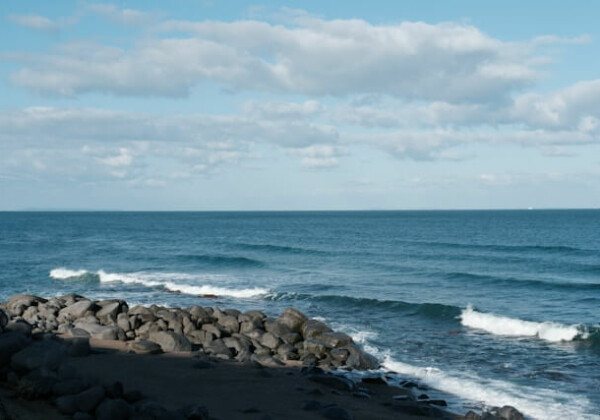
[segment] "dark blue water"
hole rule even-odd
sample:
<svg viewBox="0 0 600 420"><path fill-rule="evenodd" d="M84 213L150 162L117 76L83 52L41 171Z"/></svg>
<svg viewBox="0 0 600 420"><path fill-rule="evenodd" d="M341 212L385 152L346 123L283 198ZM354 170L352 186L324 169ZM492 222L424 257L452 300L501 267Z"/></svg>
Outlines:
<svg viewBox="0 0 600 420"><path fill-rule="evenodd" d="M0 299L22 292L48 296L74 292L97 298L122 297L133 303L156 303L177 306L197 304L242 308L261 308L274 315L291 305L353 334L354 338L379 357L388 369L417 378L445 392L459 411L469 406L512 404L535 419L600 418L600 211L573 211L342 212L160 213L0 213ZM203 294L216 294L218 299L199 298Z"/></svg>

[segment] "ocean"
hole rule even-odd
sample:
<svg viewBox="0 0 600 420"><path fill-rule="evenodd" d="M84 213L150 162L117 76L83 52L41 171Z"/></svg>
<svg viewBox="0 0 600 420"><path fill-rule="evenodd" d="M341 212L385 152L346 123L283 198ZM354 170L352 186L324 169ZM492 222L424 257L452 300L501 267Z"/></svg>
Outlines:
<svg viewBox="0 0 600 420"><path fill-rule="evenodd" d="M53 296L74 292L94 298L124 298L131 304L196 305L258 309L275 316L290 305L349 334L379 359L395 378L411 378L440 391L436 394L450 402L451 409L463 413L472 408L510 404L535 419L600 419L600 210L535 210L527 211L416 211L312 212L0 212L0 300L19 293ZM217 295L213 300L197 295Z"/></svg>

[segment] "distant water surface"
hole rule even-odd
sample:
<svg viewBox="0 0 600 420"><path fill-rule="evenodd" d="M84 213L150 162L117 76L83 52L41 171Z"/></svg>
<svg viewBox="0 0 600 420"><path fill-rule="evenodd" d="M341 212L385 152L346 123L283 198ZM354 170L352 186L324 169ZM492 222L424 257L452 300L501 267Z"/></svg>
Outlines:
<svg viewBox="0 0 600 420"><path fill-rule="evenodd" d="M121 297L132 303L184 306L194 304L242 308L260 308L273 315L292 305L349 333L382 361L386 368L428 384L442 391L457 412L485 405L513 405L535 419L600 419L600 210L529 211L304 212L255 212L147 213L112 212L0 213L0 299L22 292L50 296L73 292L97 298ZM204 293L218 295L216 301L196 297Z"/></svg>

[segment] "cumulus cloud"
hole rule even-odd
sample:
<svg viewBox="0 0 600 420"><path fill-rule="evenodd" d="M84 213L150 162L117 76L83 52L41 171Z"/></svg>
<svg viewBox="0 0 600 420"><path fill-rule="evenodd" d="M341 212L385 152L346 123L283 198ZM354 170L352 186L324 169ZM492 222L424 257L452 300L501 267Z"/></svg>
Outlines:
<svg viewBox="0 0 600 420"><path fill-rule="evenodd" d="M404 22L393 25L377 25L361 20L327 20L314 17L304 17L287 26L254 20L227 22L204 21L200 22L168 21L151 26L156 36L139 42L126 49L100 44L79 48L59 48L54 52L22 58L23 66L11 77L15 84L46 94L73 95L94 91L107 92L119 95L145 95L186 96L193 87L206 80L214 81L232 90L254 90L311 95L387 94L410 100L445 101L500 101L510 93L531 85L540 77L539 61L532 42L505 42L487 35L474 26L455 23L428 24L421 22ZM141 22L147 17L139 12L118 9L109 5L91 5L93 11L127 22Z"/></svg>
<svg viewBox="0 0 600 420"><path fill-rule="evenodd" d="M149 24L156 18L155 14L132 9L122 9L112 4L102 3L92 3L85 6L86 11L99 15L124 25L135 26L141 26Z"/></svg>

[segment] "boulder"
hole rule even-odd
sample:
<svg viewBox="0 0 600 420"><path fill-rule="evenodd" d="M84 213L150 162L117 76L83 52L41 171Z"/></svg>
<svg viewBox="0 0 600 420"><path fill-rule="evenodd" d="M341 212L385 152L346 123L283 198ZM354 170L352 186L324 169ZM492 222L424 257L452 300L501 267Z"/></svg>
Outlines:
<svg viewBox="0 0 600 420"><path fill-rule="evenodd" d="M280 337L283 335L288 334L292 332L288 326L279 322L278 320L271 318L267 318L264 322L264 329L269 332L278 337Z"/></svg>
<svg viewBox="0 0 600 420"><path fill-rule="evenodd" d="M222 316L218 319L218 323L222 328L230 334L240 332L240 325L238 321L236 316L229 315L225 315L223 316Z"/></svg>
<svg viewBox="0 0 600 420"><path fill-rule="evenodd" d="M0 368L4 366L10 362L11 358L14 354L18 352L28 345L31 341L28 337L20 333L16 332L7 332L0 335Z"/></svg>
<svg viewBox="0 0 600 420"><path fill-rule="evenodd" d="M314 354L318 356L322 356L326 354L331 348L330 346L319 340L310 338L304 341L304 348L305 352Z"/></svg>
<svg viewBox="0 0 600 420"><path fill-rule="evenodd" d="M116 322L118 327L122 329L125 333L133 329L130 322L129 315L125 313L119 313L117 316L117 320Z"/></svg>
<svg viewBox="0 0 600 420"><path fill-rule="evenodd" d="M261 355L255 353L251 356L251 360L256 363L264 367L280 367L284 365L284 363L279 360L274 358L271 356L265 354Z"/></svg>
<svg viewBox="0 0 600 420"><path fill-rule="evenodd" d="M524 420L524 418L523 414L519 412L516 408L507 405L502 407L498 409L496 414L499 419L506 420Z"/></svg>
<svg viewBox="0 0 600 420"><path fill-rule="evenodd" d="M155 314L148 308L143 306L135 306L130 309L129 308L128 315L130 316L135 315L140 319L142 323L151 322L155 322L156 318Z"/></svg>
<svg viewBox="0 0 600 420"><path fill-rule="evenodd" d="M104 324L115 323L121 306L120 302L116 301L112 301L102 306L100 310L96 312L96 316L100 321L100 322Z"/></svg>
<svg viewBox="0 0 600 420"><path fill-rule="evenodd" d="M97 420L128 420L132 413L132 408L127 402L122 399L106 399L97 407L95 412Z"/></svg>
<svg viewBox="0 0 600 420"><path fill-rule="evenodd" d="M293 345L303 340L300 334L293 332L295 333L291 333L285 334L281 336L280 337L284 343L287 343Z"/></svg>
<svg viewBox="0 0 600 420"><path fill-rule="evenodd" d="M129 349L137 354L157 354L162 353L162 349L160 345L152 341L146 340L140 340L138 341L134 341L129 343Z"/></svg>
<svg viewBox="0 0 600 420"><path fill-rule="evenodd" d="M331 358L340 362L345 362L348 358L350 354L349 350L345 349L337 348L335 348L331 350L329 354L330 354Z"/></svg>
<svg viewBox="0 0 600 420"><path fill-rule="evenodd" d="M81 318L87 312L93 309L94 305L92 301L85 299L74 303L60 310L58 316L59 319L69 319L67 318L76 319Z"/></svg>
<svg viewBox="0 0 600 420"><path fill-rule="evenodd" d="M310 319L305 322L302 326L302 334L305 339L316 337L325 333L332 332L332 329L322 322L314 319Z"/></svg>
<svg viewBox="0 0 600 420"><path fill-rule="evenodd" d="M149 340L154 342L160 345L163 351L170 352L175 352L192 351L192 346L186 337L181 334L176 333L168 331L161 331L159 332L153 332L149 334Z"/></svg>
<svg viewBox="0 0 600 420"><path fill-rule="evenodd" d="M223 332L217 327L215 325L209 324L204 324L201 329L210 333L215 337L217 338L221 338L223 336Z"/></svg>
<svg viewBox="0 0 600 420"><path fill-rule="evenodd" d="M282 343L280 339L271 333L267 332L258 340L262 345L270 349L275 350Z"/></svg>
<svg viewBox="0 0 600 420"><path fill-rule="evenodd" d="M28 295L24 294L22 295L16 295L10 298L7 302L5 306L8 311L12 314L17 316L21 316L26 309L31 306L36 306L40 303L44 303L48 300L32 295Z"/></svg>
<svg viewBox="0 0 600 420"><path fill-rule="evenodd" d="M340 332L327 332L317 336L318 340L324 343L333 348L342 347L347 345L353 343L352 338L348 335L344 333Z"/></svg>
<svg viewBox="0 0 600 420"><path fill-rule="evenodd" d="M301 312L293 308L287 308L280 316L278 319L279 323L280 323L286 326L293 332L300 333L302 330L302 325L307 321L307 317Z"/></svg>
<svg viewBox="0 0 600 420"><path fill-rule="evenodd" d="M363 370L371 370L379 368L379 363L376 358L364 352L354 344L351 344L341 348L349 351L349 355L346 361L346 366L354 369Z"/></svg>
<svg viewBox="0 0 600 420"><path fill-rule="evenodd" d="M209 353L209 354L217 356L228 359L234 356L230 348L226 346L226 345L222 339L217 339L210 342L204 344L204 348L205 352Z"/></svg>
<svg viewBox="0 0 600 420"><path fill-rule="evenodd" d="M21 319L11 320L5 325L4 330L8 332L15 332L20 333L26 335L31 335L33 328L29 323Z"/></svg>
<svg viewBox="0 0 600 420"><path fill-rule="evenodd" d="M60 365L67 357L67 349L63 344L55 340L47 340L36 342L14 354L11 359L11 366L14 370L22 372L37 369L57 370Z"/></svg>
<svg viewBox="0 0 600 420"><path fill-rule="evenodd" d="M215 336L207 331L203 330L194 330L185 335L192 344L199 345L204 344L202 343L207 342L211 341L216 338Z"/></svg>
<svg viewBox="0 0 600 420"><path fill-rule="evenodd" d="M76 395L75 396L75 404L78 410L84 412L90 412L94 411L104 398L105 394L104 387L97 385Z"/></svg>
<svg viewBox="0 0 600 420"><path fill-rule="evenodd" d="M74 325L78 328L84 330L88 332L92 338L103 340L118 340L119 336L120 329L115 326L103 326L98 324L94 324L86 322L78 322Z"/></svg>
<svg viewBox="0 0 600 420"><path fill-rule="evenodd" d="M0 332L2 331L8 322L10 318L10 317L4 310L0 308Z"/></svg>

